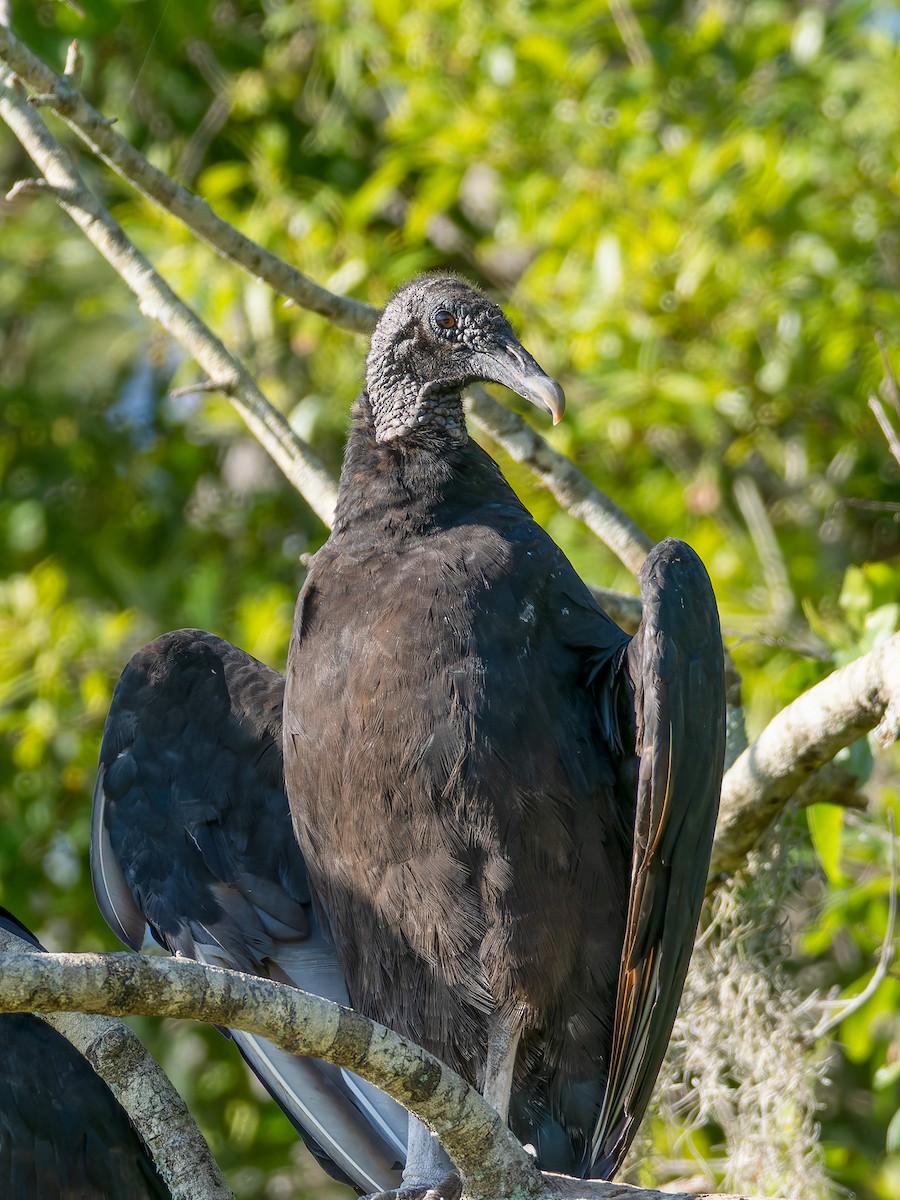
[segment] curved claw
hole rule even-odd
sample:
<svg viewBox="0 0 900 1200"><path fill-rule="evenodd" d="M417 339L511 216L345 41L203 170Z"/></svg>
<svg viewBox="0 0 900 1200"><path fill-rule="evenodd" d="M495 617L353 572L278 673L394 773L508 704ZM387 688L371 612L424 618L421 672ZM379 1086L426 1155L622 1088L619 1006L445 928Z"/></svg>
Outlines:
<svg viewBox="0 0 900 1200"><path fill-rule="evenodd" d="M401 1187L399 1189L374 1193L362 1198L362 1200L461 1200L462 1192L462 1181L460 1175L454 1171L448 1174L444 1179L433 1185Z"/></svg>

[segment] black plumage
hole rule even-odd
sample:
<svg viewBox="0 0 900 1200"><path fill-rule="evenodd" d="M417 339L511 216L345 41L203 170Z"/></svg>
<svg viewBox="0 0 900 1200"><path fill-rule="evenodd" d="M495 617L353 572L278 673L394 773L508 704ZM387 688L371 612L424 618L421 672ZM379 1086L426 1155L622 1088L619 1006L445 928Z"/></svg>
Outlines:
<svg viewBox="0 0 900 1200"><path fill-rule="evenodd" d="M282 676L209 632L187 629L165 634L133 655L117 684L103 736L92 820L91 865L95 893L104 916L121 939L138 950L148 923L155 939L172 953L286 982L346 1004L349 998L333 948L324 941L312 906L306 870L291 829L283 785L281 743ZM298 1128L312 1152L329 1173L366 1191L397 1182L405 1153L407 1116L402 1108L352 1074L314 1060L284 1054L262 1038L235 1031L231 1035L242 1054Z"/></svg>
<svg viewBox="0 0 900 1200"><path fill-rule="evenodd" d="M31 1014L0 1014L0 1195L15 1200L169 1200L171 1195L133 1124L108 1087L77 1049L45 1022ZM43 950L33 935L5 909L0 909L0 927Z"/></svg>
<svg viewBox="0 0 900 1200"><path fill-rule="evenodd" d="M146 922L170 951L290 981L355 1007L418 1040L505 1106L510 1085L501 1068L515 1056L509 1122L547 1169L611 1178L638 1128L665 1050L686 971L704 888L721 777L724 735L723 664L716 609L706 572L690 548L671 539L654 548L641 573L644 621L631 639L600 609L565 557L519 502L492 459L467 437L460 392L473 379L500 381L560 419L564 395L516 339L502 312L458 279L429 276L415 281L391 300L374 334L347 449L333 534L313 560L298 602L285 691L284 770L302 857L291 839L281 760L282 679L214 635L188 629L165 635L134 655L116 689L103 741L92 832L92 869L100 907L120 937L137 947ZM241 1050L332 1172L366 1190L397 1186L406 1148L406 1121L395 1105L351 1076L241 1037Z"/></svg>
<svg viewBox="0 0 900 1200"><path fill-rule="evenodd" d="M364 390L355 407L332 535L312 561L297 607L285 689L285 780L296 828L323 917L340 957L353 1006L417 1040L477 1084L484 1084L489 1040L499 1033L518 1048L511 1121L545 1166L578 1174L609 1175L621 1161L642 1115L668 1039L699 914L720 786L724 736L723 666L716 608L705 570L688 546L669 540L653 550L641 575L645 618L632 640L600 609L563 554L521 504L490 457L467 436L460 391L475 379L502 382L559 418L563 393L519 344L501 311L457 278L430 276L415 280L391 299L372 338Z"/></svg>

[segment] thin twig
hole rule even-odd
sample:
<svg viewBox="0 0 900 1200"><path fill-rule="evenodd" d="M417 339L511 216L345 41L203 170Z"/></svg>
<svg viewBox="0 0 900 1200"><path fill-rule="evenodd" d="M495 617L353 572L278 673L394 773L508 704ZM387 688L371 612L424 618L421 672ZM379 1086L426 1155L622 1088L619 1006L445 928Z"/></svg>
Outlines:
<svg viewBox="0 0 900 1200"><path fill-rule="evenodd" d="M336 484L314 452L295 434L284 417L268 401L243 366L163 280L84 184L69 153L55 141L37 111L27 104L5 68L0 69L0 113L56 193L55 199L137 296L140 309L147 316L160 322L192 355L212 379L219 380L245 422L291 482L326 524L330 525L336 496Z"/></svg>
<svg viewBox="0 0 900 1200"><path fill-rule="evenodd" d="M51 188L46 179L28 177L16 181L6 193L5 200L11 202L23 196L39 193L55 196L59 194L55 189Z"/></svg>
<svg viewBox="0 0 900 1200"><path fill-rule="evenodd" d="M889 357L886 340L881 330L876 330L875 338L879 351L883 368L886 394L900 417L900 388Z"/></svg>
<svg viewBox="0 0 900 1200"><path fill-rule="evenodd" d="M889 973L895 950L894 944L897 913L897 892L898 876L897 849L893 813L888 813L890 836L890 890L887 928L880 950L878 963L870 981L860 994L846 1001L825 1002L827 1007L835 1007L836 1011L831 1016L823 1018L810 1034L810 1041L814 1042L826 1036L850 1016L864 1006L875 993Z"/></svg>
<svg viewBox="0 0 900 1200"><path fill-rule="evenodd" d="M790 620L796 609L796 600L791 587L787 566L756 482L749 476L743 475L736 478L734 484L734 496L751 536L763 571L770 597L769 612L776 628L783 629Z"/></svg>
<svg viewBox="0 0 900 1200"><path fill-rule="evenodd" d="M870 395L868 399L868 403L887 441L890 450L896 462L900 465L900 439L892 426L883 406L877 397Z"/></svg>
<svg viewBox="0 0 900 1200"><path fill-rule="evenodd" d="M853 508L872 511L885 511L900 514L900 503L885 501L877 501L853 498L843 498L835 501L834 508Z"/></svg>
<svg viewBox="0 0 900 1200"><path fill-rule="evenodd" d="M205 380L196 382L176 389L170 390L168 394L171 400L198 393L214 393L218 392L227 394L228 381Z"/></svg>
<svg viewBox="0 0 900 1200"><path fill-rule="evenodd" d="M642 66L652 62L652 55L648 44L632 8L629 0L609 0L610 10L631 62L635 66Z"/></svg>
<svg viewBox="0 0 900 1200"><path fill-rule="evenodd" d="M83 58L81 54L78 41L74 38L67 48L66 61L64 67L63 77L77 86L80 81L81 75L83 68Z"/></svg>

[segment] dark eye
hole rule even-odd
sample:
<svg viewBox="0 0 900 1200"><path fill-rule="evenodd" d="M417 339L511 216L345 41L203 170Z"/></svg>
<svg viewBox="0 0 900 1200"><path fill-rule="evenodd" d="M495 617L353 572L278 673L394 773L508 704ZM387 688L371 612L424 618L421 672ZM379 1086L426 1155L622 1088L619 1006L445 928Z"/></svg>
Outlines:
<svg viewBox="0 0 900 1200"><path fill-rule="evenodd" d="M456 325L456 318L453 313L446 309L437 309L433 315L435 323L442 329L453 329Z"/></svg>

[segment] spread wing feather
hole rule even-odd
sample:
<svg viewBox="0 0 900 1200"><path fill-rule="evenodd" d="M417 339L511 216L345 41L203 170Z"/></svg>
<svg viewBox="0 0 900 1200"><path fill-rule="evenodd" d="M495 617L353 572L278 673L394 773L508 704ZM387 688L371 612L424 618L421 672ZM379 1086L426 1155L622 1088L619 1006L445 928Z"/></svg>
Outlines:
<svg viewBox="0 0 900 1200"><path fill-rule="evenodd" d="M282 677L245 653L203 630L181 630L160 637L134 655L117 685L104 732L92 819L91 868L97 902L111 927L126 944L139 948L146 924L160 943L172 953L281 980L341 1003L348 1003L347 989L334 950L319 929L303 858L294 839L284 788L281 749ZM405 1156L408 1117L404 1109L378 1090L331 1065L285 1053L261 1039L234 1032L235 1044L323 1165L335 1177L370 1192L397 1186Z"/></svg>
<svg viewBox="0 0 900 1200"><path fill-rule="evenodd" d="M684 983L702 903L718 805L724 756L725 719L723 658L718 617L711 585L700 560L686 544L670 539L653 548L640 574L644 618L620 666L634 699L636 750L640 754L628 915L617 989L612 1048L606 1090L592 1145L592 1175L610 1179L623 1161L648 1103L667 1046Z"/></svg>

